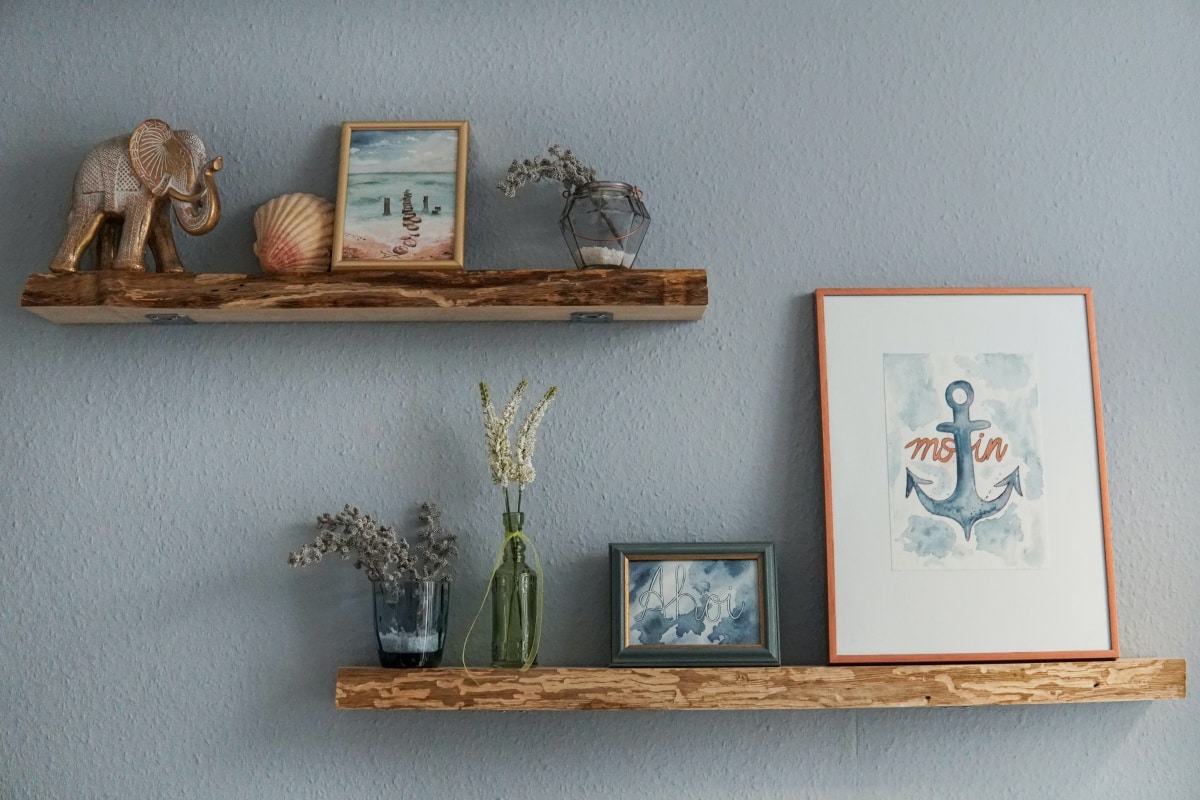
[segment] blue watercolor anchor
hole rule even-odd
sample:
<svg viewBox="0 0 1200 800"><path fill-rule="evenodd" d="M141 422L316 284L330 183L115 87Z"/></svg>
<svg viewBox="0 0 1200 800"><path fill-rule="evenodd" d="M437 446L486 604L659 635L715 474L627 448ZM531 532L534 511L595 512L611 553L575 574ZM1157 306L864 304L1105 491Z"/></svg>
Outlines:
<svg viewBox="0 0 1200 800"><path fill-rule="evenodd" d="M1005 488L996 498L987 501L977 493L970 439L972 432L991 427L990 421L970 420L970 407L973 401L973 388L969 382L961 380L948 384L944 398L953 412L953 422L939 423L936 429L940 432L953 433L956 454L957 482L950 496L942 500L934 500L917 484L929 484L933 481L917 477L907 468L905 498L915 492L922 506L932 514L954 520L962 527L966 540L970 540L974 525L981 520L999 513L1007 504L1013 492L1023 496L1018 467L993 486ZM956 402L954 393L960 389L965 396L962 402Z"/></svg>

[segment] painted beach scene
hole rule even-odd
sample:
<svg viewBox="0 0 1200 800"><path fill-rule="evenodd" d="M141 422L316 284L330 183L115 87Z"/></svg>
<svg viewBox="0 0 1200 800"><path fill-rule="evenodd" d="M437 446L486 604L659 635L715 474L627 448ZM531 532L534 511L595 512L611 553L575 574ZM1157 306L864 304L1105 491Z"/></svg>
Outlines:
<svg viewBox="0 0 1200 800"><path fill-rule="evenodd" d="M759 560L752 558L706 560L630 560L628 564L627 627L626 638L628 645L703 646L726 645L762 645L760 606L760 577Z"/></svg>
<svg viewBox="0 0 1200 800"><path fill-rule="evenodd" d="M897 353L883 355L884 396L892 568L898 570L991 569L1036 569L1048 566L1047 526L1038 383L1034 355L1021 353L944 354L936 353Z"/></svg>
<svg viewBox="0 0 1200 800"><path fill-rule="evenodd" d="M345 195L342 207L341 261L416 267L428 262L455 262L456 216L460 143L458 129L352 129L345 166Z"/></svg>

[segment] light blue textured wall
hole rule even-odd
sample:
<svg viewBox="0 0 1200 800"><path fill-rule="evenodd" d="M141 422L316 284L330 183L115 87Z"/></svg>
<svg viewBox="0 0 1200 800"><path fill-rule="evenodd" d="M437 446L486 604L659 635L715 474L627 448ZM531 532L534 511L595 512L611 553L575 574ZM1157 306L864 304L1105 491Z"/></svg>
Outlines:
<svg viewBox="0 0 1200 800"><path fill-rule="evenodd" d="M607 543L614 540L771 539L778 543L785 662L823 663L826 631L820 432L811 290L819 286L1092 285L1096 294L1122 644L1125 655L1200 658L1196 343L1200 324L1200 10L1194 2L518 2L306 2L263 4L130 0L109 4L8 0L0 8L0 394L0 508L0 795L13 798L582 797L1198 797L1200 713L1195 700L1071 707L788 713L415 714L335 712L332 697L336 666L372 663L367 581L341 563L297 573L283 563L319 513L352 502L399 523L428 497L465 533L451 640L460 646L498 535L500 502L487 477L474 383L562 387L543 429L529 516L548 571L545 665L601 665L607 660ZM562 141L614 178L644 186L654 221L639 264L708 268L712 303L701 323L594 327L557 324L317 325L56 327L16 307L25 275L45 269L61 235L71 178L86 148L153 115L198 131L224 160L225 219L211 235L181 244L194 271L253 271L251 215L261 201L289 190L334 195L339 123L348 119L469 119L468 267L562 266L567 259L553 224L561 200L546 186L509 201L492 187L510 160ZM469 650L484 661L485 628Z"/></svg>

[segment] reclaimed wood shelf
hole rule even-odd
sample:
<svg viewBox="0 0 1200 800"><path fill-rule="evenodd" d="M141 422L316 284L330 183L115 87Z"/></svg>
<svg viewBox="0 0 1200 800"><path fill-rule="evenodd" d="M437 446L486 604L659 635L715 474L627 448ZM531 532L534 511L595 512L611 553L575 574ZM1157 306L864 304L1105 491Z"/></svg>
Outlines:
<svg viewBox="0 0 1200 800"><path fill-rule="evenodd" d="M334 704L340 709L499 710L745 710L1020 705L1184 699L1186 692L1186 662L1182 659L1141 658L1104 661L1000 664L682 668L533 668L525 672L502 669L394 669L347 667L338 671Z"/></svg>
<svg viewBox="0 0 1200 800"><path fill-rule="evenodd" d="M704 270L591 269L587 270L452 270L335 272L305 275L185 273L168 274L89 271L66 274L35 274L28 277L21 300L22 307L52 322L63 324L185 322L544 321L680 321L701 319L708 302L707 274Z"/></svg>

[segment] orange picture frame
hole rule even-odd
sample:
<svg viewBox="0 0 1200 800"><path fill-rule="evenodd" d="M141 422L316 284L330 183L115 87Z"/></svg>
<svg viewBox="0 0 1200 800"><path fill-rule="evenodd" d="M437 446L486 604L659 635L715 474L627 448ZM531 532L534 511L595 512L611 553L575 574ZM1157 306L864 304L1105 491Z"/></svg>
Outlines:
<svg viewBox="0 0 1200 800"><path fill-rule="evenodd" d="M1119 656L1110 516L1092 291L1086 288L900 289L819 289L815 292L823 437L830 663L855 664L1113 659Z"/></svg>

